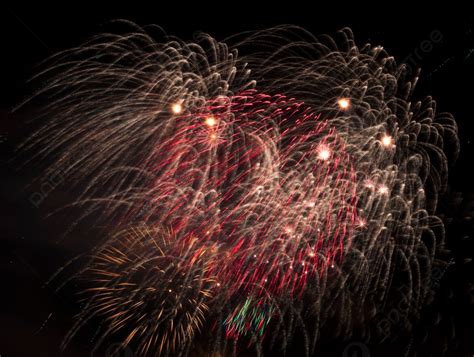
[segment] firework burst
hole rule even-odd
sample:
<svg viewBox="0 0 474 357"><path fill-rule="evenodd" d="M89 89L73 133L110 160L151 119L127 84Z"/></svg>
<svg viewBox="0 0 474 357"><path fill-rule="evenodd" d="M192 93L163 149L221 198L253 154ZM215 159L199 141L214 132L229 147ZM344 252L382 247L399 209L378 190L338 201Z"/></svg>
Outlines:
<svg viewBox="0 0 474 357"><path fill-rule="evenodd" d="M205 258L206 254L212 254L212 248L207 249L202 246L195 248L196 238L185 242L177 240L173 233L158 229L137 226L124 232L120 232L111 238L95 255L82 274L87 284L93 285L84 292L86 305L74 329L70 333L70 337L90 319L98 316L103 318L107 327L102 336L104 338L111 334L121 333L125 336L122 343L124 348L136 340L137 352L141 355L166 351L172 352L183 347L193 338L194 334L202 325L205 313L208 309L206 302L211 296L211 288L214 282L208 276L210 259Z"/></svg>
<svg viewBox="0 0 474 357"><path fill-rule="evenodd" d="M86 305L65 343L93 316L104 320L98 345L111 336L119 336L123 347L133 345L140 352L188 354L198 334L205 341L206 332L213 336L209 350L226 350L227 342L245 340L260 351L264 344L285 350L296 331L302 331L307 355L312 353L324 322L337 321L333 334L347 336L359 325L363 334L379 334L369 320L386 305L389 296L400 294L409 302L403 318L407 324L430 297L429 278L438 247L442 246L442 223L434 215L438 193L444 189L447 179L447 151L455 158L458 143L456 124L450 114L438 114L432 98L412 103L410 98L416 81L380 47L356 47L350 30L342 30L336 38L317 38L299 28L281 27L229 39L229 46L203 34L191 43L172 38L156 42L148 30L135 27L132 33L99 36L81 47L56 55L41 76L50 80L37 96L48 96L44 125L22 149L39 149L36 157L52 159L54 168L61 168L68 182L83 192L74 204L84 212L76 221L89 217L110 228L110 234L79 275L91 286L85 291ZM248 54L238 57L237 48Z"/></svg>

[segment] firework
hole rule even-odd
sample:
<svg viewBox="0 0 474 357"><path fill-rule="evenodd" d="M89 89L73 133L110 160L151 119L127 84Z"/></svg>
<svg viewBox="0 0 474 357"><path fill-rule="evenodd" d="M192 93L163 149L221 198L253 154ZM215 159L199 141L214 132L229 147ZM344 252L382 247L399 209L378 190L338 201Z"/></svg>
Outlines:
<svg viewBox="0 0 474 357"><path fill-rule="evenodd" d="M70 333L70 337L90 319L98 316L103 318L107 326L101 338L124 331L123 348L136 341L137 351L141 355L182 349L202 325L204 315L208 308L206 302L211 296L211 288L214 282L207 276L209 259L205 259L206 255L211 253L212 248L194 247L195 239L185 242L177 240L173 233L163 230L137 226L114 236L96 253L86 269L81 275L91 287L84 292L86 305L74 329Z"/></svg>
<svg viewBox="0 0 474 357"><path fill-rule="evenodd" d="M311 355L324 322L337 321L334 334L348 336L359 324L363 333L378 333L369 320L386 305L389 295L405 296L409 305L403 317L407 324L430 297L429 279L432 264L442 240L442 223L434 215L438 193L444 189L447 179L447 158L444 150L455 158L458 143L456 125L450 113L438 114L432 98L412 103L410 99L416 81L380 47L356 47L351 31L345 28L336 38L317 38L299 28L281 27L230 39L228 45L201 34L193 44L174 38L156 42L147 31L134 26L134 32L121 35L103 34L82 46L57 55L41 76L50 80L37 96L48 96L44 125L23 148L38 150L37 158L53 157L53 168L61 168L67 182L83 192L74 204L84 211L79 220L92 216L97 224L109 226L111 232L79 275L91 286L85 291L86 306L66 342L92 317L101 317L104 326L98 344L111 336L119 336L123 347L132 345L141 352L188 354L197 338L206 341L206 332L199 332L205 324L211 337L210 350L226 349L227 341L246 341L260 350L263 345L286 349L296 331L303 331L306 353ZM238 56L237 49L244 49L245 56Z"/></svg>

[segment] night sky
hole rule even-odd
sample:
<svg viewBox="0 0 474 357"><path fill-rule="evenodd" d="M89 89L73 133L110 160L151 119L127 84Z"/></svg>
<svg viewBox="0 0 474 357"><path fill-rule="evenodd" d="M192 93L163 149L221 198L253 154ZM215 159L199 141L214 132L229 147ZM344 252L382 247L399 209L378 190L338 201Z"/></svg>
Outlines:
<svg viewBox="0 0 474 357"><path fill-rule="evenodd" d="M353 341L321 340L320 355L325 356L410 356L441 356L444 348L447 356L474 356L474 281L472 257L474 252L473 221L474 217L473 164L474 117L472 113L474 89L474 17L467 8L446 9L440 8L417 11L406 8L391 10L398 4L379 4L377 9L356 14L355 9L338 6L330 10L289 2L285 4L276 1L263 9L254 9L251 4L224 2L214 6L195 3L191 6L172 2L164 6L158 2L153 6L140 5L99 7L85 4L52 6L27 5L19 6L0 5L1 48L0 145L1 178L0 205L0 277L1 281L0 314L0 356L77 356L90 355L90 347L85 339L73 342L66 351L60 353L59 346L79 307L74 293L68 288L55 293L56 284L44 285L57 269L93 244L94 238L80 235L80 227L64 240L63 233L68 227L67 216L47 217L48 213L75 197L65 187L55 190L39 203L32 202L31 194L37 187L33 180L40 172L33 166L21 167L14 155L14 148L28 133L28 112L11 113L12 109L35 90L26 82L35 72L38 63L58 51L78 45L103 29L110 20L121 18L143 25L153 23L161 26L170 34L190 40L196 31L205 31L220 40L238 32L261 29L280 24L293 24L301 26L316 34L332 34L343 27L351 27L358 45L368 42L381 45L399 61L422 69L414 98L432 95L438 103L438 111L451 111L458 122L461 151L458 160L450 165L449 190L439 198L438 214L445 221L447 246L452 263L440 280L439 292L432 304L424 309L414 335L429 332L422 346L415 346L418 336L411 340L395 338L381 343L364 342L368 352L348 353L347 345L361 343L355 336ZM297 346L287 354L299 355Z"/></svg>

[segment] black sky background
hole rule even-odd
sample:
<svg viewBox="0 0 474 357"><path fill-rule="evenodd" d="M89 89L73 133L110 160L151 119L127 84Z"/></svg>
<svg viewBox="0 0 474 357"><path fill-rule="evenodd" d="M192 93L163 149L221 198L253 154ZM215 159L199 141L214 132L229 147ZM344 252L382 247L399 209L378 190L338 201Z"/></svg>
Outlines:
<svg viewBox="0 0 474 357"><path fill-rule="evenodd" d="M428 338L423 347L416 346L417 337L377 345L366 343L372 356L412 356L416 351L418 356L440 356L444 347L448 349L447 356L474 356L474 291L468 289L474 281L470 259L474 250L472 224L474 217L473 211L474 159L472 147L474 124L474 17L468 8L432 6L417 10L388 3L376 5L369 11L337 4L331 9L317 7L316 3L276 2L267 4L222 2L217 4L167 2L156 1L151 5L132 4L128 6L88 4L83 3L55 5L0 4L0 161L0 283L0 356L91 356L85 341L78 341L60 355L59 346L78 307L69 292L54 293L52 287L43 285L59 267L87 246L88 238L77 233L58 244L58 238L67 225L67 220L45 219L47 213L74 196L64 188L56 191L37 207L32 204L26 187L38 173L27 167L18 172L18 163L10 161L15 146L27 132L24 124L28 114L10 114L11 109L32 92L26 81L34 74L39 62L58 51L78 45L93 35L107 28L107 22L120 17L144 25L153 23L161 26L170 34L191 40L195 31L204 31L221 40L238 32L261 29L280 24L293 24L301 26L316 34L333 34L344 26L352 27L358 44L369 43L383 45L399 62L411 57L422 70L415 96L431 95L438 101L438 110L453 112L459 126L461 154L450 172L449 190L440 198L439 213L445 220L449 255L453 262L441 279L439 296L426 310L414 335L423 335L427 330ZM353 341L323 341L320 356L344 356L344 349ZM432 44L433 48L427 52L421 49L423 41L429 40L434 30L442 34L442 40Z"/></svg>

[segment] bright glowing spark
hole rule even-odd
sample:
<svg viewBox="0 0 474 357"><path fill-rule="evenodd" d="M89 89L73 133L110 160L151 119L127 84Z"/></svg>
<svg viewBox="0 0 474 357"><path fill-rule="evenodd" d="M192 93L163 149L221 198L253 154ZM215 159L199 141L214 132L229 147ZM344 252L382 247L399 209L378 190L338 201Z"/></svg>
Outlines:
<svg viewBox="0 0 474 357"><path fill-rule="evenodd" d="M389 135L384 135L381 140L383 146L388 148L392 146L393 144L393 140L391 136Z"/></svg>
<svg viewBox="0 0 474 357"><path fill-rule="evenodd" d="M389 190L387 186L385 185L380 185L378 189L378 192L381 194L387 194Z"/></svg>
<svg viewBox="0 0 474 357"><path fill-rule="evenodd" d="M181 104L180 103L176 103L172 105L171 109L174 114L180 114L182 112L183 108Z"/></svg>
<svg viewBox="0 0 474 357"><path fill-rule="evenodd" d="M217 124L217 120L214 117L210 116L212 117L207 117L205 120L205 124L210 127L212 127L216 125Z"/></svg>
<svg viewBox="0 0 474 357"><path fill-rule="evenodd" d="M347 98L340 98L337 103L340 109L345 110L349 109L350 105L351 104L349 99Z"/></svg>
<svg viewBox="0 0 474 357"><path fill-rule="evenodd" d="M331 155L331 151L330 150L327 146L323 145L319 148L318 149L318 159L325 161L329 159Z"/></svg>

